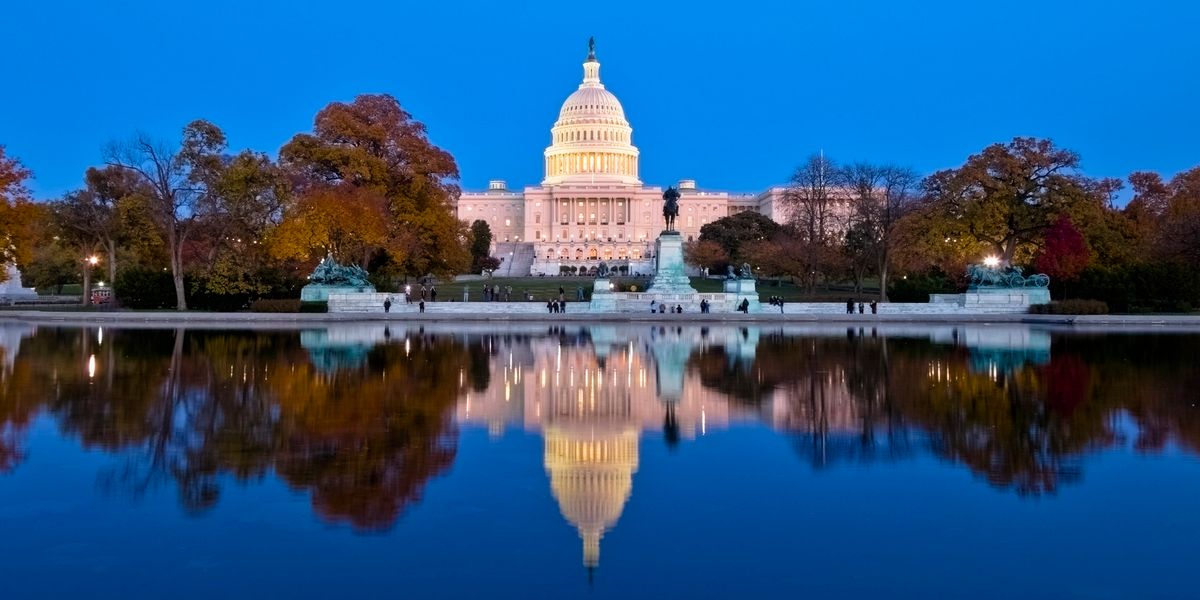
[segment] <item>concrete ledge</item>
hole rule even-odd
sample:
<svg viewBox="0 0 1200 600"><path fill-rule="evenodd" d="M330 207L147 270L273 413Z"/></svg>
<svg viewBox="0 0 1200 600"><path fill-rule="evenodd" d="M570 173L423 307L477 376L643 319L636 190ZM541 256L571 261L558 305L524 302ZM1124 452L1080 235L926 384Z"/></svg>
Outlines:
<svg viewBox="0 0 1200 600"><path fill-rule="evenodd" d="M116 324L127 327L288 328L355 322L470 322L587 323L706 324L753 324L824 323L850 326L880 323L947 324L992 324L1019 323L1091 329L1117 328L1156 331L1182 330L1200 332L1200 315L1098 315L958 314L885 313L873 315L843 314L832 313L783 314L775 313L690 313L678 314L569 312L572 304L568 303L568 314L547 314L543 305L538 312L506 312L484 313L456 312L328 313L274 313L138 312L134 311L84 312L21 310L0 310L0 324L105 325ZM586 303L575 303L576 310L586 307ZM463 303L433 303L446 306Z"/></svg>

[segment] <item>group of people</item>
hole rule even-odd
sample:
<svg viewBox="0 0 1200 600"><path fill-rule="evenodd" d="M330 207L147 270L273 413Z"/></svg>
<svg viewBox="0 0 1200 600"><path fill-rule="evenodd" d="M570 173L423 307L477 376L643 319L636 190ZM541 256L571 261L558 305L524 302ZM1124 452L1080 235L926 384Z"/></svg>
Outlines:
<svg viewBox="0 0 1200 600"><path fill-rule="evenodd" d="M566 313L566 301L562 299L556 300L552 299L547 302L547 308L549 313Z"/></svg>
<svg viewBox="0 0 1200 600"><path fill-rule="evenodd" d="M854 314L855 310L855 303L853 299L847 299L846 306L846 314ZM878 308L878 303L875 301L869 302L870 314L877 314ZM858 314L865 314L865 310L868 305L860 301L857 305Z"/></svg>
<svg viewBox="0 0 1200 600"><path fill-rule="evenodd" d="M428 299L430 301L436 301L437 291L435 286L422 284L419 290L419 298L421 302L423 302ZM406 303L411 304L413 303L413 293L411 285L405 285L404 294Z"/></svg>
<svg viewBox="0 0 1200 600"><path fill-rule="evenodd" d="M668 312L675 314L681 314L684 312L682 306L678 304L674 307L668 307L666 303L660 302L652 299L649 312L654 313L664 314ZM704 312L703 307L702 308L702 312Z"/></svg>
<svg viewBox="0 0 1200 600"><path fill-rule="evenodd" d="M384 312L389 314L390 309L393 304L393 300L391 296L388 296L383 303ZM424 313L425 311L425 300L423 299L419 301L419 312ZM406 302L411 304L411 299L408 291L406 288L405 299L406 297Z"/></svg>
<svg viewBox="0 0 1200 600"><path fill-rule="evenodd" d="M771 306L778 306L780 309L780 313L783 314L784 310L784 299L780 296L770 296L768 302Z"/></svg>
<svg viewBox="0 0 1200 600"><path fill-rule="evenodd" d="M497 284L492 286L483 286L482 291L483 297L483 301L487 302L494 301L511 301L513 288L509 285L502 288Z"/></svg>

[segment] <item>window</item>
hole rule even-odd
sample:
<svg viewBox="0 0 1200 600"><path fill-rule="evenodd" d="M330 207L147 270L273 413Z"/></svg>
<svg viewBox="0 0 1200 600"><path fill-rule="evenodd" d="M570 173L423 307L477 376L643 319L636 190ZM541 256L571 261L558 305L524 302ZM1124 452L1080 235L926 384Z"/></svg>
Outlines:
<svg viewBox="0 0 1200 600"><path fill-rule="evenodd" d="M542 240L540 230L535 230L535 240Z"/></svg>
<svg viewBox="0 0 1200 600"><path fill-rule="evenodd" d="M507 227L511 226L511 220L510 218L506 218L505 221L505 226Z"/></svg>

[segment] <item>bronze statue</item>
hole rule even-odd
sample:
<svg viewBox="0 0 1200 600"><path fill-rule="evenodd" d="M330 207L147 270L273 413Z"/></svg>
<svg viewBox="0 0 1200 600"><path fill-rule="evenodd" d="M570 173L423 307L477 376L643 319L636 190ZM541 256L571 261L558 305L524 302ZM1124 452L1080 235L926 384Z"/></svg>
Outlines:
<svg viewBox="0 0 1200 600"><path fill-rule="evenodd" d="M672 186L667 189L663 194L664 204L663 211L663 215L665 219L667 232L672 232L676 231L674 228L675 219L678 215L680 211L678 201L681 196L679 192Z"/></svg>

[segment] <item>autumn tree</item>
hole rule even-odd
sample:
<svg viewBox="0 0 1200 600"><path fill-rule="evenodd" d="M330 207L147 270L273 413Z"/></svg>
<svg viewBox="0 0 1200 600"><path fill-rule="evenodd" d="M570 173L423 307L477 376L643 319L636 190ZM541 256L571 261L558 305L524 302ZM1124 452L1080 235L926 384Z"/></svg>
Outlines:
<svg viewBox="0 0 1200 600"><path fill-rule="evenodd" d="M925 179L921 226L936 249L938 240L944 240L941 251L969 261L976 253L993 252L1006 264L1030 259L1041 241L1044 233L1063 213L1070 213L1079 203L1087 201L1094 188L1093 182L1078 173L1079 157L1072 151L1056 147L1050 140L1017 137L1007 144L994 144L971 156L962 167L937 172Z"/></svg>
<svg viewBox="0 0 1200 600"><path fill-rule="evenodd" d="M1046 230L1044 243L1034 262L1035 268L1055 279L1064 280L1073 280L1089 265L1091 253L1082 234L1075 226L1068 215L1060 216L1057 222Z"/></svg>
<svg viewBox="0 0 1200 600"><path fill-rule="evenodd" d="M729 263L730 259L729 253L723 245L711 239L703 239L702 233L702 239L685 242L683 249L685 263L693 266L719 270Z"/></svg>
<svg viewBox="0 0 1200 600"><path fill-rule="evenodd" d="M409 274L447 274L464 271L470 262L466 227L455 217L450 205L459 192L457 166L452 156L429 141L424 128L389 95L360 95L351 103L332 102L317 114L312 134L298 134L281 149L280 161L294 176L301 199L334 193L349 201L362 203L354 212L371 215L370 231L357 237L355 250L339 257L367 266L372 258L383 257L374 263L385 272ZM348 228L350 224L321 223L301 227L312 231ZM382 235L377 235L375 217L380 203L383 209ZM325 246L326 251L342 250Z"/></svg>
<svg viewBox="0 0 1200 600"><path fill-rule="evenodd" d="M139 183L145 186L149 194L145 204L152 222L156 225L168 253L178 310L187 310L184 282L184 250L201 220L202 214L211 203L207 186L211 184L211 174L219 163L226 144L224 133L208 121L196 120L184 127L181 144L177 147L158 142L141 133L127 143L112 143L105 151L105 158L109 165L130 172Z"/></svg>
<svg viewBox="0 0 1200 600"><path fill-rule="evenodd" d="M6 157L4 146L0 145L0 263L9 263L24 264L30 260L33 248L33 229L38 210L30 201L25 182L33 176L17 159ZM8 278L7 270L0 268L0 283Z"/></svg>
<svg viewBox="0 0 1200 600"><path fill-rule="evenodd" d="M1196 167L1178 174L1171 179L1168 186L1170 197L1167 205L1165 222L1161 229L1156 246L1159 256L1164 259L1178 262L1193 268L1200 268L1200 167Z"/></svg>

